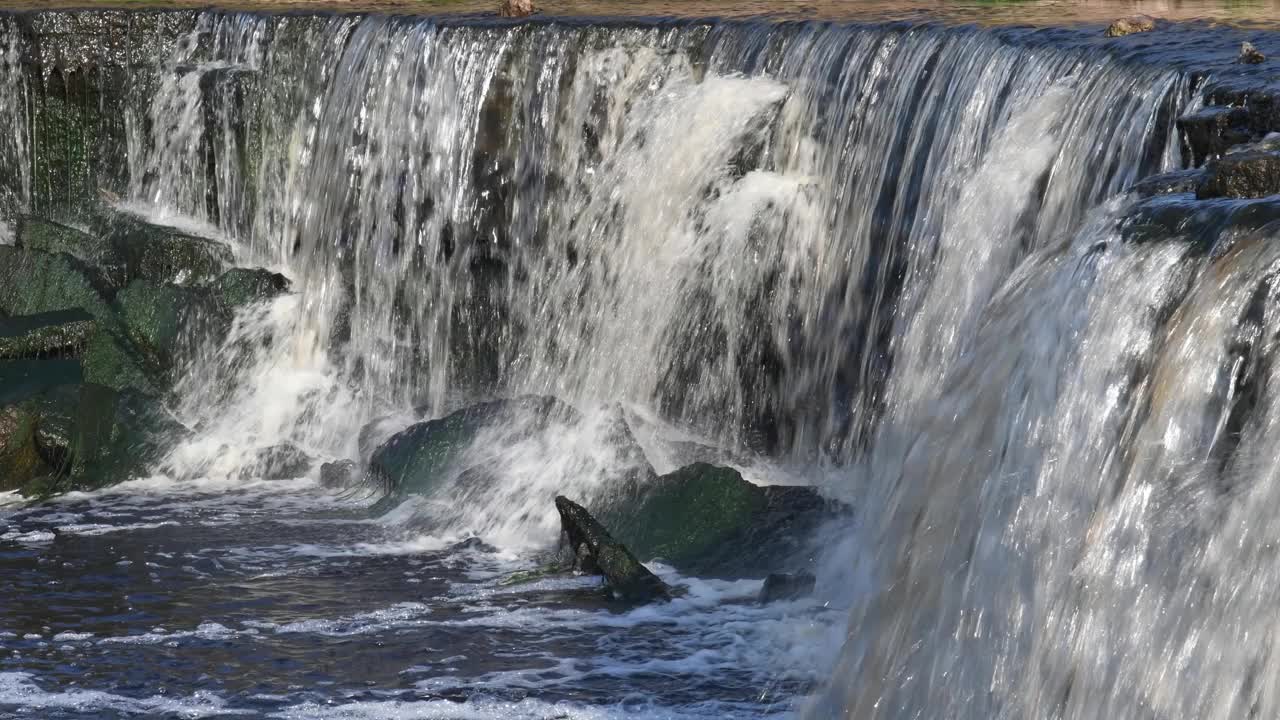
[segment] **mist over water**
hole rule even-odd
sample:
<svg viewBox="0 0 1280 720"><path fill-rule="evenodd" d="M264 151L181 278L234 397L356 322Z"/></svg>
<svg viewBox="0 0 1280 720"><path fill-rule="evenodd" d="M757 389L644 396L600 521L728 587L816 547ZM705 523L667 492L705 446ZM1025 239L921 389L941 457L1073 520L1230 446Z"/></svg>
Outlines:
<svg viewBox="0 0 1280 720"><path fill-rule="evenodd" d="M1208 252L1195 219L1139 243L1133 229L1150 202L1129 189L1145 177L1188 166L1173 121L1202 102L1187 73L1090 49L937 25L788 23L488 24L404 18L201 14L187 37L150 59L127 115L128 211L231 242L238 263L276 268L293 280L293 293L240 311L227 337L185 357L171 410L192 430L143 481L12 513L3 541L34 548L59 538L132 532L164 553L127 558L181 594L279 576L256 615L181 613L181 627L93 627L59 641L52 625L24 640L33 668L0 668L0 700L54 713L272 713L278 717L463 717L1240 718L1280 714L1274 634L1276 466L1274 392L1276 224L1244 232L1214 228ZM667 605L608 612L563 600L593 581L559 577L517 592L499 582L559 539L555 494L596 500L644 463L670 472L690 446L736 465L755 484L813 484L854 511L810 540L819 578L815 598L757 607L758 579L705 579L654 566L685 594ZM358 459L413 421L438 417L478 401L526 394L553 395L580 411L532 434L518 421L483 431L462 465L488 469L490 483L453 476L435 496L399 498L389 513L369 517L378 489L317 490L318 467L281 485L262 481L261 448L292 442L316 461ZM37 681L67 644L144 663L156 647L183 647L213 666L226 644L288 648L274 685L221 669L177 699L84 689L58 694ZM0 115L17 118L26 90L3 69L17 56L0 48ZM0 135L0 164L29 152L21 135ZM615 445L618 418L630 425L643 459ZM333 670L322 659L339 636L351 666ZM175 511L200 528L188 539L167 534ZM521 647L510 662L482 663L497 648ZM1225 213L1273 201L1215 201Z"/></svg>

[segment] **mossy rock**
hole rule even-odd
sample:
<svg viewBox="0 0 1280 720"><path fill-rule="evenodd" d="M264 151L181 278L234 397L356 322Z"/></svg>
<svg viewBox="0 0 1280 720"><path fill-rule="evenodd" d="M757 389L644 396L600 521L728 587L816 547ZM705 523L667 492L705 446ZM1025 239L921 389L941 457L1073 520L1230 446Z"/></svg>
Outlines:
<svg viewBox="0 0 1280 720"><path fill-rule="evenodd" d="M76 227L52 220L35 216L23 216L18 221L16 233L17 247L27 250L49 253L67 253L89 264L97 266L109 265L115 262L113 248L107 240Z"/></svg>
<svg viewBox="0 0 1280 720"><path fill-rule="evenodd" d="M80 364L75 360L25 360L0 361L0 491L19 490L37 478L56 474L66 468L66 444L58 441L63 438L75 412L75 397L82 380Z"/></svg>
<svg viewBox="0 0 1280 720"><path fill-rule="evenodd" d="M114 291L97 270L69 254L30 251L8 246L0 246L0 309L11 316L30 315L47 312L80 308L101 322L110 323L114 322L114 313L110 303Z"/></svg>
<svg viewBox="0 0 1280 720"><path fill-rule="evenodd" d="M0 359L11 359L74 356L83 350L97 329L97 321L81 308L29 315L0 318Z"/></svg>
<svg viewBox="0 0 1280 720"><path fill-rule="evenodd" d="M370 464L370 474L391 495L430 494L439 488L445 480L462 469L457 466L458 461L483 429L509 423L518 434L539 432L555 419L570 420L577 418L577 412L552 397L525 396L477 404L438 419L416 424L391 437L374 452Z"/></svg>
<svg viewBox="0 0 1280 720"><path fill-rule="evenodd" d="M229 246L219 241L190 234L177 229L151 223L131 214L105 209L93 223L92 231L105 239L126 264L129 280L141 278L159 282L172 282L182 284L198 284L214 280L233 263L234 258Z"/></svg>
<svg viewBox="0 0 1280 720"><path fill-rule="evenodd" d="M131 391L121 392L109 387L87 382L81 389L73 443L71 470L60 490L83 490L100 488L145 475L173 443L188 433L185 427L176 421L154 397Z"/></svg>
<svg viewBox="0 0 1280 720"><path fill-rule="evenodd" d="M224 307L237 308L253 303L271 299L289 291L291 282L284 276L264 269L234 268L222 274L211 286L214 295Z"/></svg>
<svg viewBox="0 0 1280 720"><path fill-rule="evenodd" d="M20 219L17 231L17 247L36 252L65 253L99 269L101 276L110 287L118 289L139 278L161 283L198 284L214 280L232 263L233 257L229 247L221 242L150 224L126 214L104 209L89 227L83 229L42 217L26 216Z"/></svg>
<svg viewBox="0 0 1280 720"><path fill-rule="evenodd" d="M82 354L82 359L86 381L103 385L121 391L130 390L157 396L163 394L165 385L160 371L127 336L123 335L117 328L101 328L92 337Z"/></svg>
<svg viewBox="0 0 1280 720"><path fill-rule="evenodd" d="M724 543L750 525L756 515L767 508L767 500L761 488L746 481L735 469L702 463L696 463L633 488L629 496L598 514L601 520L617 539L642 559L660 558L681 569L701 566Z"/></svg>
<svg viewBox="0 0 1280 720"><path fill-rule="evenodd" d="M173 367L184 354L193 350L200 339L222 333L228 328L233 317L215 299L213 292L206 288L197 288L135 280L117 295L116 302L120 317L131 339L140 346L163 367Z"/></svg>

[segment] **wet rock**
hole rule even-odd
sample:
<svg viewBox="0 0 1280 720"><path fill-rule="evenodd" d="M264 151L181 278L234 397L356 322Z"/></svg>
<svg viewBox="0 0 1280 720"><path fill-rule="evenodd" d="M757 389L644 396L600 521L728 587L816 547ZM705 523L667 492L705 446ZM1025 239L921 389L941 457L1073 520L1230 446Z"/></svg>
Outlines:
<svg viewBox="0 0 1280 720"><path fill-rule="evenodd" d="M1246 41L1242 43L1241 50L1237 62L1244 64L1259 64L1265 61L1266 56L1251 43Z"/></svg>
<svg viewBox="0 0 1280 720"><path fill-rule="evenodd" d="M1227 154L1209 163L1205 176L1196 191L1197 198L1260 198L1280 193L1280 153L1260 150Z"/></svg>
<svg viewBox="0 0 1280 720"><path fill-rule="evenodd" d="M1148 15L1137 14L1115 20L1108 27L1105 33L1106 37L1120 37L1132 34L1151 31L1155 28L1155 18Z"/></svg>
<svg viewBox="0 0 1280 720"><path fill-rule="evenodd" d="M72 356L79 354L86 346L98 327L94 318L82 309L77 308L0 319L0 359L38 358Z"/></svg>
<svg viewBox="0 0 1280 720"><path fill-rule="evenodd" d="M802 572L797 574L775 573L771 574L766 577L758 598L759 604L764 604L777 601L798 599L812 594L817 580L811 573Z"/></svg>
<svg viewBox="0 0 1280 720"><path fill-rule="evenodd" d="M172 416L155 397L128 390L123 391L95 383L85 383L80 389L73 435L69 476L57 487L57 491L97 489L146 475L173 444L188 434L188 430Z"/></svg>
<svg viewBox="0 0 1280 720"><path fill-rule="evenodd" d="M1256 232L1263 227L1280 220L1280 197L1244 201L1196 200L1185 194L1153 195L1140 203L1121 221L1118 229L1121 239L1127 243L1177 243L1189 245L1195 254L1219 253L1237 239Z"/></svg>
<svg viewBox="0 0 1280 720"><path fill-rule="evenodd" d="M718 576L759 576L781 569L805 553L807 540L820 524L845 509L824 500L813 487L757 486L747 481L733 468L697 463L642 483L635 483L619 495L602 504L596 513L618 539L642 559L661 559L681 571Z"/></svg>
<svg viewBox="0 0 1280 720"><path fill-rule="evenodd" d="M605 528L581 506L561 495L554 500L561 519L563 533L577 560L578 567L595 568L604 576L609 587L616 596L628 602L649 602L671 596L665 583L642 565L624 545L616 541Z"/></svg>
<svg viewBox="0 0 1280 720"><path fill-rule="evenodd" d="M113 249L106 240L75 227L48 219L27 215L19 218L16 231L16 243L18 248L49 253L67 253L87 263L95 265L111 264L114 260Z"/></svg>
<svg viewBox="0 0 1280 720"><path fill-rule="evenodd" d="M334 489L341 489L351 487L357 484L359 480L358 466L353 460L343 460L334 462L324 463L320 466L319 481L322 487Z"/></svg>
<svg viewBox="0 0 1280 720"><path fill-rule="evenodd" d="M243 479L279 480L295 479L305 475L310 469L313 463L312 458L294 444L287 442L258 449L253 464L240 472Z"/></svg>
<svg viewBox="0 0 1280 720"><path fill-rule="evenodd" d="M96 269L68 254L30 251L8 246L0 246L0 308L9 315L29 315L53 311L81 308L101 322L109 322L114 318L110 301L114 292Z"/></svg>
<svg viewBox="0 0 1280 720"><path fill-rule="evenodd" d="M1247 108L1235 106L1208 106L1195 113L1183 116L1177 120L1177 125L1182 134L1183 139L1191 153L1194 165L1199 166L1209 159L1224 153L1233 146L1250 141L1254 134L1250 126L1250 114Z"/></svg>
<svg viewBox="0 0 1280 720"><path fill-rule="evenodd" d="M223 243L152 225L126 214L105 211L94 225L84 230L43 218L27 216L20 220L17 235L17 246L24 249L52 253L64 252L98 268L104 278L112 287L119 288L138 278L156 282L197 283L213 279L233 261L230 249Z"/></svg>
<svg viewBox="0 0 1280 720"><path fill-rule="evenodd" d="M1196 169L1185 169L1148 177L1137 183L1132 187L1132 191L1142 197L1147 198L1162 195L1189 193L1193 193L1203 178L1203 171Z"/></svg>
<svg viewBox="0 0 1280 720"><path fill-rule="evenodd" d="M284 275L263 269L234 268L225 272L211 285L216 296L225 307L238 308L252 303L271 299L288 292L290 288L290 282Z"/></svg>
<svg viewBox="0 0 1280 720"><path fill-rule="evenodd" d="M499 13L501 17L512 18L522 18L532 15L535 11L534 5L532 0L502 0L500 7Z"/></svg>
<svg viewBox="0 0 1280 720"><path fill-rule="evenodd" d="M41 496L58 492L99 488L144 474L160 457L170 442L185 433L185 428L168 416L162 405L153 398L86 382L80 361L68 359L0 361L0 487L6 490L19 489L27 496Z"/></svg>
<svg viewBox="0 0 1280 720"><path fill-rule="evenodd" d="M78 360L27 360L0 361L0 492L21 489L37 478L55 474L65 462L51 434L43 438L49 444L42 450L40 441L43 427L58 428L67 426L66 417L75 412L74 401L69 408L66 399L74 397L83 378Z"/></svg>
<svg viewBox="0 0 1280 720"><path fill-rule="evenodd" d="M463 452L472 445L479 433L486 428L500 427L513 439L543 431L552 421L569 421L578 419L577 412L552 397L525 396L477 404L438 419L416 424L392 436L373 453L370 463L370 476L391 494L428 493L434 490L453 473L463 470L455 465Z"/></svg>
<svg viewBox="0 0 1280 720"><path fill-rule="evenodd" d="M115 303L130 338L142 348L162 367L169 368L193 351L203 339L217 336L226 331L234 316L216 302L210 290L141 280L135 280L117 294Z"/></svg>
<svg viewBox="0 0 1280 720"><path fill-rule="evenodd" d="M196 284L216 279L234 261L229 247L222 242L189 234L175 229L153 224L127 213L107 211L95 223L92 230L103 237L110 247L122 274L119 279L124 283L138 278L159 282L170 282L180 284Z"/></svg>

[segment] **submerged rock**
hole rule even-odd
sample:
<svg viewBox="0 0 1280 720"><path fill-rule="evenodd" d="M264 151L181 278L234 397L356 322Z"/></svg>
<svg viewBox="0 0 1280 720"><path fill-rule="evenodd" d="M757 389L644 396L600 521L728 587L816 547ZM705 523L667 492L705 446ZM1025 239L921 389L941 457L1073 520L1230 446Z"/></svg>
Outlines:
<svg viewBox="0 0 1280 720"><path fill-rule="evenodd" d="M258 449L253 463L241 471L240 476L245 479L279 480L294 479L304 476L313 464L313 459L293 443L286 442Z"/></svg>
<svg viewBox="0 0 1280 720"><path fill-rule="evenodd" d="M79 354L86 346L97 329L97 324L92 315L79 308L23 316L0 318L0 359L13 359L73 356Z"/></svg>
<svg viewBox="0 0 1280 720"><path fill-rule="evenodd" d="M604 576L609 587L620 598L629 602L649 602L671 596L665 583L641 564L625 546L614 539L606 529L581 506L561 495L554 500L562 521L562 530L575 557L577 567L589 571L597 571Z"/></svg>
<svg viewBox="0 0 1280 720"><path fill-rule="evenodd" d="M75 360L26 360L0 361L0 491L20 490L36 479L58 473L66 461L56 443L56 432L44 432L66 427L75 412L75 397L83 377L79 362ZM47 443L42 450L41 440Z"/></svg>
<svg viewBox="0 0 1280 720"><path fill-rule="evenodd" d="M1206 107L1196 112L1177 119L1177 125L1188 148L1191 152L1194 165L1199 166L1209 159L1225 153L1233 146L1251 141L1254 132L1250 129L1250 111L1244 107L1215 105Z"/></svg>
<svg viewBox="0 0 1280 720"><path fill-rule="evenodd" d="M1114 20L1108 27L1105 33L1106 37L1120 37L1132 34L1150 31L1155 28L1155 18L1148 15L1138 14Z"/></svg>
<svg viewBox="0 0 1280 720"><path fill-rule="evenodd" d="M370 461L370 475L390 493L428 493L436 489L453 472L460 470L456 464L463 452L470 447L483 429L500 426L514 438L535 433L545 429L554 420L568 421L578 418L575 410L553 398L541 396L525 396L473 405L444 417L416 424L391 437L374 452Z"/></svg>
<svg viewBox="0 0 1280 720"><path fill-rule="evenodd" d="M1224 155L1210 162L1206 169L1206 173L1196 192L1197 198L1260 198L1280 193L1280 152L1261 150L1251 150Z"/></svg>
<svg viewBox="0 0 1280 720"><path fill-rule="evenodd" d="M1266 56L1251 43L1246 41L1242 43L1240 54L1237 61L1243 64L1259 64L1265 61Z"/></svg>
<svg viewBox="0 0 1280 720"><path fill-rule="evenodd" d="M758 598L759 604L764 604L777 601L798 599L812 594L816 584L816 577L810 573L802 572L797 574L776 573L768 575L765 580Z"/></svg>

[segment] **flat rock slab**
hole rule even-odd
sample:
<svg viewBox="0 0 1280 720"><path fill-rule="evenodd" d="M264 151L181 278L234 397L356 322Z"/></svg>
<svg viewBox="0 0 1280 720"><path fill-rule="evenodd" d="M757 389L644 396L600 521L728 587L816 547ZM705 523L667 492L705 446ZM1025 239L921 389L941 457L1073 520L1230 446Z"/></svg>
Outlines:
<svg viewBox="0 0 1280 720"><path fill-rule="evenodd" d="M1280 153L1262 150L1251 150L1225 155L1209 163L1204 179L1197 189L1197 199L1219 198L1259 198L1280 194Z"/></svg>
<svg viewBox="0 0 1280 720"><path fill-rule="evenodd" d="M96 320L84 309L70 309L0 319L0 359L38 358L72 356L82 351L89 342L97 326Z"/></svg>

